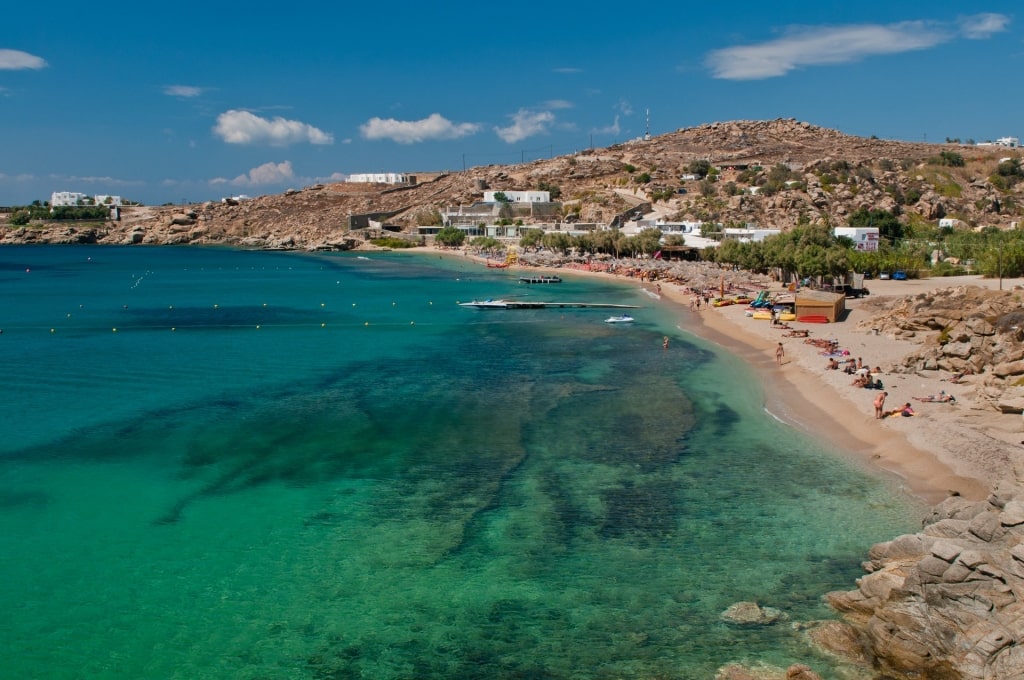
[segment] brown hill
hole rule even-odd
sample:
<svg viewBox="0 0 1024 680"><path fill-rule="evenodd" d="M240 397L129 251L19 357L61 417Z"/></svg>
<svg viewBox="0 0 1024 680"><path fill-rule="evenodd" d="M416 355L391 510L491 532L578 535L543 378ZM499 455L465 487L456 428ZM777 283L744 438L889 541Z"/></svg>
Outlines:
<svg viewBox="0 0 1024 680"><path fill-rule="evenodd" d="M639 205L651 202L658 217L788 229L800 221L844 225L849 214L863 207L889 209L906 221L934 221L942 217L958 218L967 226L990 225L1006 227L1018 218L1019 189L996 172L1001 158L1019 156L1018 151L1000 147L914 143L856 137L790 119L768 121L738 121L701 125L656 137L519 165L483 166L456 173L422 176L416 185L399 187L376 185L320 185L237 203L210 203L181 207L126 209L122 222L93 229L65 225L35 226L4 231L1 242L218 243L258 248L348 248L360 245L368 234L356 228L368 219L397 226L413 234L417 225L431 222L439 211L482 200L483 190L525 190L558 187L563 213L581 221L607 223ZM719 171L716 183L683 178L694 161L706 161Z"/></svg>

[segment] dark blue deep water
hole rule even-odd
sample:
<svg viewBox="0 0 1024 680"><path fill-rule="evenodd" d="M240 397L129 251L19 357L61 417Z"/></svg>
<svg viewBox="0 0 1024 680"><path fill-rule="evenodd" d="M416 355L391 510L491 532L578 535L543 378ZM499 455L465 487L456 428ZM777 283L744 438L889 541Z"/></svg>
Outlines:
<svg viewBox="0 0 1024 680"><path fill-rule="evenodd" d="M546 678L702 678L727 662L808 663L827 675L831 662L813 653L790 623L831 617L820 596L830 589L851 588L869 544L913 528L913 501L764 413L762 387L752 371L689 334L674 313L632 287L590 279L533 287L517 284L517 274L424 254L312 254L68 246L0 248L0 537L0 653L6 678ZM632 327L604 324L608 310L473 311L455 301L508 296L639 304ZM719 621L720 612L741 599L783 609L791 621L766 628L737 628Z"/></svg>

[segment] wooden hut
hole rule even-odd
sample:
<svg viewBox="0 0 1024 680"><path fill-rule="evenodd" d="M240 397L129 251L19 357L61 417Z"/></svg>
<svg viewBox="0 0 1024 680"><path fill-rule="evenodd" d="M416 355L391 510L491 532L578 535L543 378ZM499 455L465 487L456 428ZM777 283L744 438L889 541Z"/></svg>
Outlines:
<svg viewBox="0 0 1024 680"><path fill-rule="evenodd" d="M842 319L845 311L845 295L824 291L806 289L795 293L795 312L798 320L805 316L824 316L828 322L835 322Z"/></svg>

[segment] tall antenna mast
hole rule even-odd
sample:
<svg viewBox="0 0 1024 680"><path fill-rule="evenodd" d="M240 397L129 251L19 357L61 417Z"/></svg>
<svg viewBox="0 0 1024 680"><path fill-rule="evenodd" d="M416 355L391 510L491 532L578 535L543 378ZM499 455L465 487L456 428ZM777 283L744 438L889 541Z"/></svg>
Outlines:
<svg viewBox="0 0 1024 680"><path fill-rule="evenodd" d="M651 139L650 134L650 112L648 107L646 110L646 126L644 140L648 141Z"/></svg>

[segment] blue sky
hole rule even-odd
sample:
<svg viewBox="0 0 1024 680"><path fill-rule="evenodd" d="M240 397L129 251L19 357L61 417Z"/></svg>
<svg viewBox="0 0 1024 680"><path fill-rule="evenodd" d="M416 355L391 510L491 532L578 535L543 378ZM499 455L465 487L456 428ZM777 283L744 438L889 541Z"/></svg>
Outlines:
<svg viewBox="0 0 1024 680"><path fill-rule="evenodd" d="M714 121L790 117L853 134L911 141L1023 136L1020 77L1024 56L1024 28L1009 1L984 4L944 1L829 3L648 2L638 5L567 1L498 6L464 2L321 3L260 9L256 6L186 0L175 3L16 3L5 9L0 41L0 205L24 204L59 190L118 195L152 204L274 193L356 173L454 170L495 163L516 163L642 137L648 108L652 135Z"/></svg>

